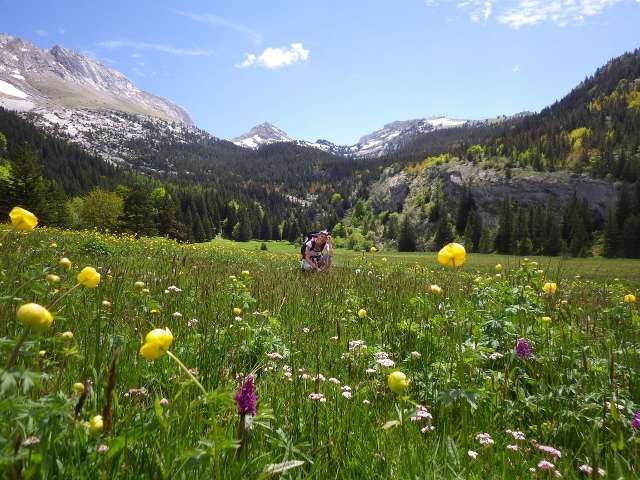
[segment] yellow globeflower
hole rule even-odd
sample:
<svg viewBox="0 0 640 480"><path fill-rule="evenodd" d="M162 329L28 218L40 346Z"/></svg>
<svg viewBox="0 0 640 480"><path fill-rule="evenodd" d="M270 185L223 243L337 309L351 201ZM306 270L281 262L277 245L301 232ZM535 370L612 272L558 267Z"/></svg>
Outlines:
<svg viewBox="0 0 640 480"><path fill-rule="evenodd" d="M74 336L73 332L70 331L66 331L61 334L62 339L68 341L73 339L74 337Z"/></svg>
<svg viewBox="0 0 640 480"><path fill-rule="evenodd" d="M371 254L372 253L376 253L377 252L377 248L374 246L373 245L370 249Z"/></svg>
<svg viewBox="0 0 640 480"><path fill-rule="evenodd" d="M409 381L404 373L399 371L395 371L388 375L388 385L391 391L397 394L403 393L409 385Z"/></svg>
<svg viewBox="0 0 640 480"><path fill-rule="evenodd" d="M543 285L542 289L544 293L549 294L555 294L557 290L557 284L554 282L547 282Z"/></svg>
<svg viewBox="0 0 640 480"><path fill-rule="evenodd" d="M552 318L548 316L544 316L541 318L542 324L546 326L550 326L552 322Z"/></svg>
<svg viewBox="0 0 640 480"><path fill-rule="evenodd" d="M35 303L29 303L21 306L17 312L17 318L21 323L38 331L44 330L50 327L53 322L53 318L50 312L44 307Z"/></svg>
<svg viewBox="0 0 640 480"><path fill-rule="evenodd" d="M143 288L145 287L145 283L142 281L136 281L134 284L135 287L139 288Z"/></svg>
<svg viewBox="0 0 640 480"><path fill-rule="evenodd" d="M495 265L495 270L498 274L499 273L502 271L503 267L500 263L499 263Z"/></svg>
<svg viewBox="0 0 640 480"><path fill-rule="evenodd" d="M84 384L80 382L76 382L75 384L74 382L72 389L73 387L74 392L79 393L83 392L84 390Z"/></svg>
<svg viewBox="0 0 640 480"><path fill-rule="evenodd" d="M173 336L171 332L168 328L163 329L154 329L147 334L145 338L145 342L140 349L140 355L149 360L155 360L163 356L167 352L173 341Z"/></svg>
<svg viewBox="0 0 640 480"><path fill-rule="evenodd" d="M78 283L88 288L96 288L100 282L101 275L92 267L86 266L78 273L77 278Z"/></svg>
<svg viewBox="0 0 640 480"><path fill-rule="evenodd" d="M63 267L63 268L70 269L72 265L72 262L66 257L64 257L59 260L59 265Z"/></svg>
<svg viewBox="0 0 640 480"><path fill-rule="evenodd" d="M465 247L458 243L449 243L442 248L438 253L437 260L439 264L445 266L458 267L464 264L466 253Z"/></svg>
<svg viewBox="0 0 640 480"><path fill-rule="evenodd" d="M246 277L250 275L250 272L247 270L242 270L241 274Z"/></svg>
<svg viewBox="0 0 640 480"><path fill-rule="evenodd" d="M632 294L628 294L624 295L624 302L627 303L635 303L636 301L636 296Z"/></svg>
<svg viewBox="0 0 640 480"><path fill-rule="evenodd" d="M233 310L232 309L234 315L239 316L242 312L241 308L237 307L234 307Z"/></svg>
<svg viewBox="0 0 640 480"><path fill-rule="evenodd" d="M38 356L41 358L45 358L47 354L48 353L44 350L41 350L38 352Z"/></svg>
<svg viewBox="0 0 640 480"><path fill-rule="evenodd" d="M20 207L14 207L9 214L11 222L15 229L19 231L30 231L34 229L38 224L38 220L36 216L31 212Z"/></svg>
<svg viewBox="0 0 640 480"><path fill-rule="evenodd" d="M357 314L360 319L365 319L363 318L367 317L367 311L364 309L359 309L357 313Z"/></svg>
<svg viewBox="0 0 640 480"><path fill-rule="evenodd" d="M96 415L91 418L89 422L89 431L92 433L98 433L102 432L103 428L104 428L103 417L100 415Z"/></svg>
<svg viewBox="0 0 640 480"><path fill-rule="evenodd" d="M49 274L46 276L46 280L50 283L56 283L60 282L60 277L57 275L53 274Z"/></svg>
<svg viewBox="0 0 640 480"><path fill-rule="evenodd" d="M438 285L434 284L428 287L429 292L436 294L440 294L442 293L442 289Z"/></svg>

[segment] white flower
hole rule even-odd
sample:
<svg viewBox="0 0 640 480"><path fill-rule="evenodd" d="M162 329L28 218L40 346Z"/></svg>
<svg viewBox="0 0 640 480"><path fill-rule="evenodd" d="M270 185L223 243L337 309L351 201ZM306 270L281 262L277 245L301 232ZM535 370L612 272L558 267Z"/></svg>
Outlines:
<svg viewBox="0 0 640 480"><path fill-rule="evenodd" d="M346 391L342 391L342 396L346 399L351 399L352 395L353 394L349 391L345 390Z"/></svg>
<svg viewBox="0 0 640 480"><path fill-rule="evenodd" d="M482 445L490 445L494 443L494 441L488 433L477 433L475 439Z"/></svg>
<svg viewBox="0 0 640 480"><path fill-rule="evenodd" d="M502 358L503 358L503 354L502 354L498 352L494 352L490 354L489 357L492 360L496 360Z"/></svg>
<svg viewBox="0 0 640 480"><path fill-rule="evenodd" d="M176 318L181 318L182 316L182 314L181 313L176 311L172 315L172 317L178 319Z"/></svg>
<svg viewBox="0 0 640 480"><path fill-rule="evenodd" d="M272 359L273 360L279 360L284 358L282 355L277 352L271 352L266 354L268 358Z"/></svg>
<svg viewBox="0 0 640 480"><path fill-rule="evenodd" d="M420 352L414 351L413 350L410 354L410 355L412 359L417 359L421 357L421 356Z"/></svg>
<svg viewBox="0 0 640 480"><path fill-rule="evenodd" d="M362 402L362 404L366 406L370 404L370 401L366 399L365 398Z"/></svg>
<svg viewBox="0 0 640 480"><path fill-rule="evenodd" d="M308 398L313 401L318 401L322 403L326 402L326 399L323 394L319 393L311 393Z"/></svg>
<svg viewBox="0 0 640 480"><path fill-rule="evenodd" d="M378 371L377 370L373 368L369 368L365 370L365 373L368 374L374 374Z"/></svg>
<svg viewBox="0 0 640 480"><path fill-rule="evenodd" d="M514 444L511 444L506 446L506 449L512 451L518 451L518 445Z"/></svg>
<svg viewBox="0 0 640 480"><path fill-rule="evenodd" d="M386 368L390 368L395 366L395 362L392 360L388 358L378 359L377 363Z"/></svg>
<svg viewBox="0 0 640 480"><path fill-rule="evenodd" d="M477 458L478 454L477 452L469 449L467 453L470 458L475 459Z"/></svg>
<svg viewBox="0 0 640 480"><path fill-rule="evenodd" d="M340 385L341 382L337 379L333 377L330 377L328 381L336 385Z"/></svg>

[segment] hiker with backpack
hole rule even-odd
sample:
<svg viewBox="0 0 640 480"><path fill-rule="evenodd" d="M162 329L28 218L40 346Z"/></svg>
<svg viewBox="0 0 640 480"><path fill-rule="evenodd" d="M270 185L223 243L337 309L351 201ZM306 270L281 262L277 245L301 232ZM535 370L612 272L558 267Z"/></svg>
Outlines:
<svg viewBox="0 0 640 480"><path fill-rule="evenodd" d="M311 232L305 235L303 243L301 247L301 269L306 272L317 272L329 270L333 253L331 236L327 230L323 230L319 232Z"/></svg>

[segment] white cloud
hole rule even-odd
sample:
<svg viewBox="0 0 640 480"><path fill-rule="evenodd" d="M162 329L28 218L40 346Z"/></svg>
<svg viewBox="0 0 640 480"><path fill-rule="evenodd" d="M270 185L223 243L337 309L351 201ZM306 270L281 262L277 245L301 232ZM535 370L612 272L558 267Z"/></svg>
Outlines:
<svg viewBox="0 0 640 480"><path fill-rule="evenodd" d="M212 26L226 28L232 30L245 36L252 42L257 45L262 42L262 34L251 29L243 25L238 24L213 14L205 13L195 13L178 10L173 10L174 13L194 21Z"/></svg>
<svg viewBox="0 0 640 480"><path fill-rule="evenodd" d="M48 31L40 29L38 29L37 31L36 29L36 34L42 37L48 37L49 35Z"/></svg>
<svg viewBox="0 0 640 480"><path fill-rule="evenodd" d="M478 23L488 21L493 14L498 22L516 29L527 26L531 26L546 22L562 27L570 25L580 25L588 18L597 16L614 5L624 3L640 4L640 0L439 0L425 0L425 4L430 7L435 5L449 3L466 12L472 21Z"/></svg>
<svg viewBox="0 0 640 480"><path fill-rule="evenodd" d="M207 56L212 55L210 51L197 48L191 49L180 48L169 45L125 40L108 40L106 41L98 42L96 46L109 49L126 48L137 50L152 50L176 55L193 56Z"/></svg>
<svg viewBox="0 0 640 480"><path fill-rule="evenodd" d="M259 66L270 69L275 69L294 64L295 63L308 60L310 52L303 47L302 43L292 43L290 47L274 48L270 47L265 49L260 55L251 53L245 54L245 58L243 62L236 67L243 68L254 66Z"/></svg>
<svg viewBox="0 0 640 480"><path fill-rule="evenodd" d="M520 64L516 64L512 69L513 72L519 72L520 70Z"/></svg>

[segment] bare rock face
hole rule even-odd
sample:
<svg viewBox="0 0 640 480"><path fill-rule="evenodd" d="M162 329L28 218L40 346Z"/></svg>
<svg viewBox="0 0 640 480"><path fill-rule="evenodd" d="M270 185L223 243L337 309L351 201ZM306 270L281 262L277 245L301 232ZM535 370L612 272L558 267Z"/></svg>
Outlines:
<svg viewBox="0 0 640 480"><path fill-rule="evenodd" d="M139 89L121 73L77 52L56 45L49 50L41 50L29 42L4 34L0 34L0 106L19 111L29 111L37 109L51 111L62 109L92 109L100 111L115 111L155 118L170 122L178 122L189 126L193 124L187 110L167 100L153 95Z"/></svg>
<svg viewBox="0 0 640 480"><path fill-rule="evenodd" d="M614 182L566 172L538 172L530 170L512 169L509 176L503 171L487 169L468 163L452 163L432 167L419 174L410 175L403 171L395 172L390 168L384 171L379 181L371 188L370 201L374 211L398 211L402 209L408 210L418 194L430 191L431 187L439 183L450 206L450 212L455 212L464 187L469 188L485 225L495 228L501 204L507 198L520 205L533 206L544 206L549 205L560 214L575 193L580 200L585 200L597 220L604 220L608 209L614 207L617 199L617 190Z"/></svg>

